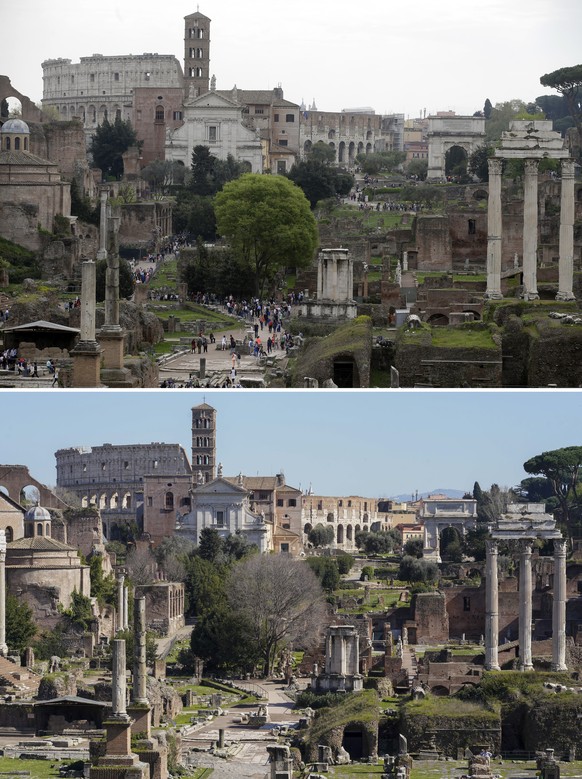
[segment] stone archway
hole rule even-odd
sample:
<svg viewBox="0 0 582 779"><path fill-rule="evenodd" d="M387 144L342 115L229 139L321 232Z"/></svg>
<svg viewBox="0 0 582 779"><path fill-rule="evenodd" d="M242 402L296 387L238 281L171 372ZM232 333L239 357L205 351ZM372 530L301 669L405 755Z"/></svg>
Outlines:
<svg viewBox="0 0 582 779"><path fill-rule="evenodd" d="M428 143L428 150L429 154L427 180L441 180L445 178L446 152L455 145L464 149L469 157L478 147L485 145L485 121L484 117L448 116L434 116L429 118Z"/></svg>
<svg viewBox="0 0 582 779"><path fill-rule="evenodd" d="M469 154L467 150L467 144L456 143L446 148L445 156L445 176L449 177L466 176L468 167Z"/></svg>

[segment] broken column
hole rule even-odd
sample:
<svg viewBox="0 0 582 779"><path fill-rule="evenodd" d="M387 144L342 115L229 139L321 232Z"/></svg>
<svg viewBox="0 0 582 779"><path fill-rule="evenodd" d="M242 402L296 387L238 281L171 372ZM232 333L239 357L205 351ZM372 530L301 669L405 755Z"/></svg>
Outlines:
<svg viewBox="0 0 582 779"><path fill-rule="evenodd" d="M565 539L554 539L554 569L553 592L552 637L552 671L567 671L566 658L566 637L565 633L566 619L566 543Z"/></svg>
<svg viewBox="0 0 582 779"><path fill-rule="evenodd" d="M124 609L126 605L124 581L125 577L123 573L119 573L117 576L117 631L121 631L126 630L127 625L127 621L124 613Z"/></svg>
<svg viewBox="0 0 582 779"><path fill-rule="evenodd" d="M8 648L6 642L6 582L5 577L6 555L6 537L4 529L0 529L0 655L6 657L8 653Z"/></svg>
<svg viewBox="0 0 582 779"><path fill-rule="evenodd" d="M498 545L496 540L486 540L486 615L485 638L485 669L490 670L500 670L498 662L498 637L499 629L498 624L499 620L498 607L498 571L497 567L498 557Z"/></svg>
<svg viewBox="0 0 582 779"><path fill-rule="evenodd" d="M99 339L103 347L103 368L108 369L119 370L123 368L124 341L124 334L119 322L119 257L116 252L107 252L108 216L107 209L108 187L101 187L100 192L100 246L97 255L97 260L105 260L107 264L105 284L105 320L100 332Z"/></svg>
<svg viewBox="0 0 582 779"><path fill-rule="evenodd" d="M147 676L146 653L146 619L145 596L141 596L134 599L134 653L133 682L131 702L128 710L133 720L132 729L132 735L139 735L146 740L151 737L150 718L150 708L147 696L147 687L146 682Z"/></svg>
<svg viewBox="0 0 582 779"><path fill-rule="evenodd" d="M520 670L527 671L533 670L531 637L532 627L532 572L531 563L532 545L529 540L522 543L520 554L519 585L519 636Z"/></svg>

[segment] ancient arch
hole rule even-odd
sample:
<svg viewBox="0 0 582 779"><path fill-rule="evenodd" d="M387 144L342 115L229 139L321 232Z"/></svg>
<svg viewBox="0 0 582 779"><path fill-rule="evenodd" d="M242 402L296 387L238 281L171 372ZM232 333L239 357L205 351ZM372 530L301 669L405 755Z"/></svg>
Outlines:
<svg viewBox="0 0 582 779"><path fill-rule="evenodd" d="M341 141L338 148L338 162L340 163L344 163L345 161L346 147L345 141Z"/></svg>
<svg viewBox="0 0 582 779"><path fill-rule="evenodd" d="M29 484L23 486L20 491L19 502L21 505L32 504L40 504L40 491L35 485Z"/></svg>
<svg viewBox="0 0 582 779"><path fill-rule="evenodd" d="M326 520L327 518L327 522L333 522L334 520L334 516L333 512L328 512L327 515Z"/></svg>
<svg viewBox="0 0 582 779"><path fill-rule="evenodd" d="M449 323L449 318L445 314L441 313L437 313L430 315L426 322L432 326L447 326Z"/></svg>
<svg viewBox="0 0 582 779"><path fill-rule="evenodd" d="M0 77L0 101L13 97L20 101L22 114L21 117L25 122L40 122L42 117L42 113L30 99L16 90L12 85L9 77L2 75Z"/></svg>
<svg viewBox="0 0 582 779"><path fill-rule="evenodd" d="M4 486L7 496L20 496L22 490L28 487L34 487L39 491L40 497L40 503L44 508L67 509L67 504L60 499L50 490L43 484L37 480L31 475L27 466L19 465L2 465L0 468L0 477ZM2 78L0 75L0 85L2 82Z"/></svg>
<svg viewBox="0 0 582 779"><path fill-rule="evenodd" d="M343 748L348 752L353 761L359 761L371 756L371 748L368 730L360 723L348 723L345 727L343 732L342 743Z"/></svg>
<svg viewBox="0 0 582 779"><path fill-rule="evenodd" d="M445 178L445 172L446 154L448 150L455 146L463 148L469 156L485 142L485 117L441 116L429 117L428 144L428 168L427 179L440 180Z"/></svg>
<svg viewBox="0 0 582 779"><path fill-rule="evenodd" d="M445 154L445 176L466 175L469 156L469 144L458 143L448 148Z"/></svg>
<svg viewBox="0 0 582 779"><path fill-rule="evenodd" d="M337 536L336 536L338 545L339 544L343 544L344 542L344 530L343 525L339 524L337 527Z"/></svg>
<svg viewBox="0 0 582 779"><path fill-rule="evenodd" d="M351 542L353 541L353 530L352 525L348 525L346 529L346 539Z"/></svg>
<svg viewBox="0 0 582 779"><path fill-rule="evenodd" d="M312 526L308 521L304 526L303 532L307 535L311 532L312 528Z"/></svg>

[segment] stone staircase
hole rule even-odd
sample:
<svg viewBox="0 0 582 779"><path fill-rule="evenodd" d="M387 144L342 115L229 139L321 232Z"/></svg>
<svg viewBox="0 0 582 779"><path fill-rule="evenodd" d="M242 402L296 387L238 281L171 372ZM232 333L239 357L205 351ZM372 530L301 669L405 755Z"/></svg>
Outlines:
<svg viewBox="0 0 582 779"><path fill-rule="evenodd" d="M6 658L0 657L0 694L5 695L12 695L18 698L30 699L36 696L40 683L41 677L29 670L28 668L19 666Z"/></svg>
<svg viewBox="0 0 582 779"><path fill-rule="evenodd" d="M418 675L418 665L416 655L414 648L408 645L404 645L402 655L402 670L406 671L410 689L412 687Z"/></svg>

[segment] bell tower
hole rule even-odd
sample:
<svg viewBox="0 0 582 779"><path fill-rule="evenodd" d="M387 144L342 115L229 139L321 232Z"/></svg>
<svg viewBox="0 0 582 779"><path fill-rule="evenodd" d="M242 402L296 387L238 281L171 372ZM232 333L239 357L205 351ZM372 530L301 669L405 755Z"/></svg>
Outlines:
<svg viewBox="0 0 582 779"><path fill-rule="evenodd" d="M216 475L216 410L208 404L204 403L192 408L192 481L194 487L199 481L198 474L202 474L204 484L214 479Z"/></svg>
<svg viewBox="0 0 582 779"><path fill-rule="evenodd" d="M210 19L198 11L185 17L184 58L184 79L186 96L191 95L196 97L209 92L210 48Z"/></svg>

